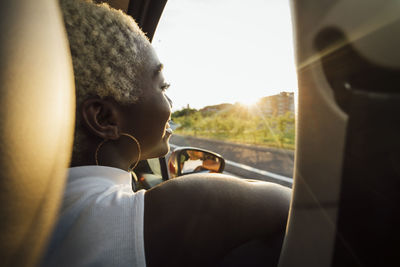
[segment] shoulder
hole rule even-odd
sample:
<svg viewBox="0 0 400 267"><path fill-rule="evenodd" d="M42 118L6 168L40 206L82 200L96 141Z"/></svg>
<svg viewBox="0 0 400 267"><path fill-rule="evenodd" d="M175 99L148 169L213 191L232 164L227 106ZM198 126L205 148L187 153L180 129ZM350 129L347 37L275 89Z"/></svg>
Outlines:
<svg viewBox="0 0 400 267"><path fill-rule="evenodd" d="M117 213L136 206L144 206L144 191L135 193L132 191L131 178L129 173L118 169L106 167L94 166L83 166L85 167L70 168L69 175L63 200L62 212L69 210L76 212L83 210L91 210L91 216L106 216L111 213ZM113 207L113 209L101 210L105 207Z"/></svg>
<svg viewBox="0 0 400 267"><path fill-rule="evenodd" d="M144 266L144 261L143 221L144 213L144 191L133 192L125 173L121 172L119 177L118 172L105 177L106 172L94 173L92 169L90 173L84 173L82 168L80 173L70 173L63 201L61 212L58 219L45 260L48 266L54 266L62 263L68 266L96 265L111 266ZM91 251L97 251L95 256Z"/></svg>
<svg viewBox="0 0 400 267"><path fill-rule="evenodd" d="M147 191L146 196L146 202L159 201L164 202L163 199L166 198L170 201L177 201L182 205L190 207L197 204L200 199L203 203L215 200L222 204L226 204L226 202L244 205L253 203L250 202L262 202L274 201L274 206L283 205L282 209L287 209L290 201L291 193L291 189L277 184L265 182L247 180L241 179L226 175L216 174L195 174L188 175L165 182L159 186ZM181 200L192 200L183 202ZM219 206L214 203L213 206Z"/></svg>
<svg viewBox="0 0 400 267"><path fill-rule="evenodd" d="M251 182L225 175L196 174L174 179L165 183L146 192L145 199L144 227L146 249L151 262L155 259L168 261L169 257L178 251L191 256L174 255L187 263L194 259L192 253L199 255L198 261L207 260L201 256L208 255L208 260L212 261L212 257L216 252L225 253L230 249L252 239L267 239L273 236L284 234L290 204L291 190L285 187L275 184L263 182ZM164 251L162 254L157 251Z"/></svg>
<svg viewBox="0 0 400 267"><path fill-rule="evenodd" d="M227 216L239 216L236 212L241 209L242 215L260 214L273 216L276 221L286 220L291 198L291 189L277 184L264 182L252 182L226 175L216 174L197 174L193 175L188 175L181 178L176 178L146 192L145 200L146 206L151 208L154 213L154 217L162 209L171 209L175 210L181 214L192 214L195 212L205 212L209 215L215 214L219 215L224 214Z"/></svg>

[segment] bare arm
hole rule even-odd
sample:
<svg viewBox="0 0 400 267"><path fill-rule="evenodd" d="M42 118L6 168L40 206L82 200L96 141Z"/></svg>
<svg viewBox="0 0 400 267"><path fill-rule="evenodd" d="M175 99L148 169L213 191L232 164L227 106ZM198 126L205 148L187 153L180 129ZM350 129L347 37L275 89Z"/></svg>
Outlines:
<svg viewBox="0 0 400 267"><path fill-rule="evenodd" d="M169 181L148 191L145 196L145 206L144 231L147 266L209 266L218 262L235 248L252 240L266 240L274 238L278 235L283 237L286 225L291 193L290 189L272 183L252 183L225 175L211 174L194 174Z"/></svg>

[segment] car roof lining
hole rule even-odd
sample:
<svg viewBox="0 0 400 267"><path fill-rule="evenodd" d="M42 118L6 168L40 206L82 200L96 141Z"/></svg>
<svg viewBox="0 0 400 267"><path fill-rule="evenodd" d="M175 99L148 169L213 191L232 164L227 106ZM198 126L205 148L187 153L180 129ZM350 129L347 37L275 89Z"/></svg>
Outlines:
<svg viewBox="0 0 400 267"><path fill-rule="evenodd" d="M129 15L133 17L139 26L149 39L151 43L153 37L160 18L164 8L167 0L96 0L97 3L106 2L112 7L123 11Z"/></svg>

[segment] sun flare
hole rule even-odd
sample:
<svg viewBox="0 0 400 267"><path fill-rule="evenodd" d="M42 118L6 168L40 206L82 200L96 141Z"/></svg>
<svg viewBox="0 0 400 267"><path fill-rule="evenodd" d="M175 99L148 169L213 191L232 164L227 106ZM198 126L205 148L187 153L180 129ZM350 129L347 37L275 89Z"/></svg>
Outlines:
<svg viewBox="0 0 400 267"><path fill-rule="evenodd" d="M254 107L257 103L259 99L258 97L254 96L242 96L238 102L243 105L249 107Z"/></svg>

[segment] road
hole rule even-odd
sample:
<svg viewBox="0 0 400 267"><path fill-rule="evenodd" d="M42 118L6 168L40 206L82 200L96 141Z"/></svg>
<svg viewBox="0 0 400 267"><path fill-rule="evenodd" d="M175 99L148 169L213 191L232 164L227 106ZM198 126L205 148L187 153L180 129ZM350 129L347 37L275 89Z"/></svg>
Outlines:
<svg viewBox="0 0 400 267"><path fill-rule="evenodd" d="M170 144L177 146L192 146L216 152L224 157L226 161L225 171L234 175L244 178L276 182L287 186L291 186L293 169L294 155L293 151L281 149L260 147L249 145L245 145L207 139L191 137L187 136L173 135L170 140Z"/></svg>

